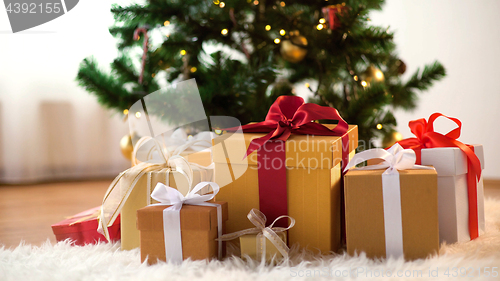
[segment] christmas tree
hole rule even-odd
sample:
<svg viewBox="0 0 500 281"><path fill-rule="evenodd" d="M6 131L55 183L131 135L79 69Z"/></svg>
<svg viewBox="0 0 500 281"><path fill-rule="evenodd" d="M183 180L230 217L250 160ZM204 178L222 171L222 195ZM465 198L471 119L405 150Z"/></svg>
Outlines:
<svg viewBox="0 0 500 281"><path fill-rule="evenodd" d="M111 9L117 23L109 29L111 34L119 39L120 56L112 62L111 73L101 70L94 59L88 57L81 64L77 79L81 85L97 96L101 105L121 111L127 109L138 99L171 83L195 77L207 116L220 115L237 117L243 124L253 121L263 121L269 107L279 95L295 95L294 85L305 85L311 92L310 101L336 108L348 123L359 125L359 137L367 144L375 137L386 137L394 133L395 118L392 112L397 108L408 110L416 107L417 92L427 90L435 81L444 77L446 69L437 61L415 72L408 81L402 81L400 76L406 69L404 62L396 55L393 34L385 27L370 26L369 11L382 9L383 0L357 0L341 2L330 0L291 0L281 1L259 0L220 0L209 1L191 0L150 0L144 5L135 4L124 7L115 4ZM142 71L140 64L142 47L147 36L133 36L137 28L146 28L151 41L146 42L145 63ZM317 81L313 89L305 80ZM143 81L138 81L143 74Z"/></svg>

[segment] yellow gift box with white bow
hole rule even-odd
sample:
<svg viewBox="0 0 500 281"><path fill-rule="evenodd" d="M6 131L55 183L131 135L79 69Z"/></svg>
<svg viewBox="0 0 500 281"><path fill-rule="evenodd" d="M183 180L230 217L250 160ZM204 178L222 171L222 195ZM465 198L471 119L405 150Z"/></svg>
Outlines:
<svg viewBox="0 0 500 281"><path fill-rule="evenodd" d="M139 209L156 202L151 199L151 194L157 183L162 183L178 190L183 194L187 194L193 186L200 182L213 180L213 165L205 166L190 162L182 155L190 145L196 144L196 142L190 142L177 148L171 153L156 139L149 137L143 137L135 144L133 155L133 167L121 173L110 186L104 197L100 222L100 227L107 238L107 226L111 225L120 213L121 235L121 250L131 250L140 246L140 233L136 225L136 214ZM152 161L141 162L137 158Z"/></svg>

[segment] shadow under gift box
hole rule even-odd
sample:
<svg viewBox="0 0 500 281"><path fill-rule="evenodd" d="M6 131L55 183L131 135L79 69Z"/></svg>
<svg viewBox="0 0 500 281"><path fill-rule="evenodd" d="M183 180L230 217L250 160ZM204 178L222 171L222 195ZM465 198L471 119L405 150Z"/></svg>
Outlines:
<svg viewBox="0 0 500 281"><path fill-rule="evenodd" d="M365 252L369 258L386 258L385 226L384 215L382 175L386 169L374 170L365 170L351 169L346 173L344 182L345 192L346 222L346 233L347 251L351 256L355 253ZM437 174L435 170L400 170L399 175L400 182L401 212L404 256L407 261L426 257L431 254L437 253L439 249L438 197Z"/></svg>
<svg viewBox="0 0 500 281"><path fill-rule="evenodd" d="M121 211L121 250L131 250L140 246L140 239L139 232L136 225L136 214L137 210L153 203L158 203L150 197L150 196L157 183L160 182L178 190L185 195L189 190L189 186L187 181L183 175L176 171L159 171L155 172L149 172L140 178L125 203ZM193 186L202 181L213 181L213 170L205 170L193 170ZM205 158L211 159L209 152L196 153L196 158L187 159L193 162L195 159L201 163L205 163L209 160ZM149 191L147 183L148 177L151 177L151 182ZM169 177L167 185L166 181L166 177Z"/></svg>
<svg viewBox="0 0 500 281"><path fill-rule="evenodd" d="M215 240L218 236L217 208L208 206L183 205L180 214L182 249L183 259L199 260L217 258L218 254L218 242ZM137 211L137 227L140 232L140 239L141 261L144 262L148 257L148 264L154 264L160 261L166 261L164 233L163 218L163 210L171 206L168 205L154 205L142 208ZM225 223L228 217L228 204L225 202L213 202L221 205L222 209L223 233L225 232ZM225 246L222 247L224 252ZM225 256L223 251L222 256Z"/></svg>
<svg viewBox="0 0 500 281"><path fill-rule="evenodd" d="M324 254L339 250L341 242L341 175L342 141L341 137L312 135L300 135L292 134L286 142L286 168L288 215L297 220L294 228L288 230L288 237L289 247L296 244L314 251L320 250ZM231 204L231 210L226 226L228 232L234 232L253 227L250 221L243 219L252 208L262 209L259 205L259 188L257 151L252 152L245 160L246 151L252 139L264 136L266 133L225 134L213 140L213 157L215 164L215 180L222 188L216 196L216 200L225 201ZM350 157L354 155L358 142L358 131L356 125L349 125L348 133ZM268 159L267 166L273 165L272 159ZM337 125L325 125L331 129Z"/></svg>

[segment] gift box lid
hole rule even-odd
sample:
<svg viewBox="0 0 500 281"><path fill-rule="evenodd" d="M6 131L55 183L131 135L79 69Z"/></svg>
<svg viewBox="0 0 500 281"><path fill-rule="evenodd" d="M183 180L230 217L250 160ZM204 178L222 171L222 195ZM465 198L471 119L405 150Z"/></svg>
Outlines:
<svg viewBox="0 0 500 281"><path fill-rule="evenodd" d="M342 144L342 139L338 136L328 136L291 134L283 147L276 148L286 150L286 167L306 167L327 169L331 169L341 161L342 157ZM253 139L265 136L268 133L245 133L241 134L235 133L227 133L213 139L213 159L215 163L224 163L239 164L258 165L257 155L257 151L252 152L248 157L244 158L247 149L250 143ZM349 125L348 131L349 141L349 153L357 148L358 144L358 127L355 125ZM322 124L331 129L336 127L336 125L326 124Z"/></svg>
<svg viewBox="0 0 500 281"><path fill-rule="evenodd" d="M61 234L72 233L91 230L97 230L98 224L98 216L100 212L101 206L100 206L81 212L71 217L61 221L55 224L51 225L51 226L55 235ZM118 216L116 221L118 224L120 220Z"/></svg>
<svg viewBox="0 0 500 281"><path fill-rule="evenodd" d="M208 230L216 227L217 223L217 208L208 206L187 205L187 204L182 207L180 212L181 226L183 230ZM163 210L171 206L169 205L151 205L146 207L142 208L137 211L137 229L142 230L159 231L163 232L163 223L158 223L163 221ZM216 204L220 204L222 208L222 221L227 221L228 217L227 202L213 202Z"/></svg>
<svg viewBox="0 0 500 281"><path fill-rule="evenodd" d="M444 147L440 148L427 148L421 150L421 165L430 165L434 166L439 176L454 176L459 175L466 174L468 170L467 163L467 158L464 152L462 152L459 148L453 147ZM474 152L478 158L481 164L481 169L484 169L484 160L483 145L472 145L474 148Z"/></svg>

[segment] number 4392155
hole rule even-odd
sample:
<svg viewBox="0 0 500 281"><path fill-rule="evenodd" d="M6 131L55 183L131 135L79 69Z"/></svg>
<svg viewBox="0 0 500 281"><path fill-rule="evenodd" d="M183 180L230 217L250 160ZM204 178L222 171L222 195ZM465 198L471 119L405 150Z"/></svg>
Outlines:
<svg viewBox="0 0 500 281"><path fill-rule="evenodd" d="M61 3L9 3L7 7L7 12L10 13L25 13L23 14L30 13L34 14L37 13L53 13L57 14L61 12L62 8L61 7Z"/></svg>

